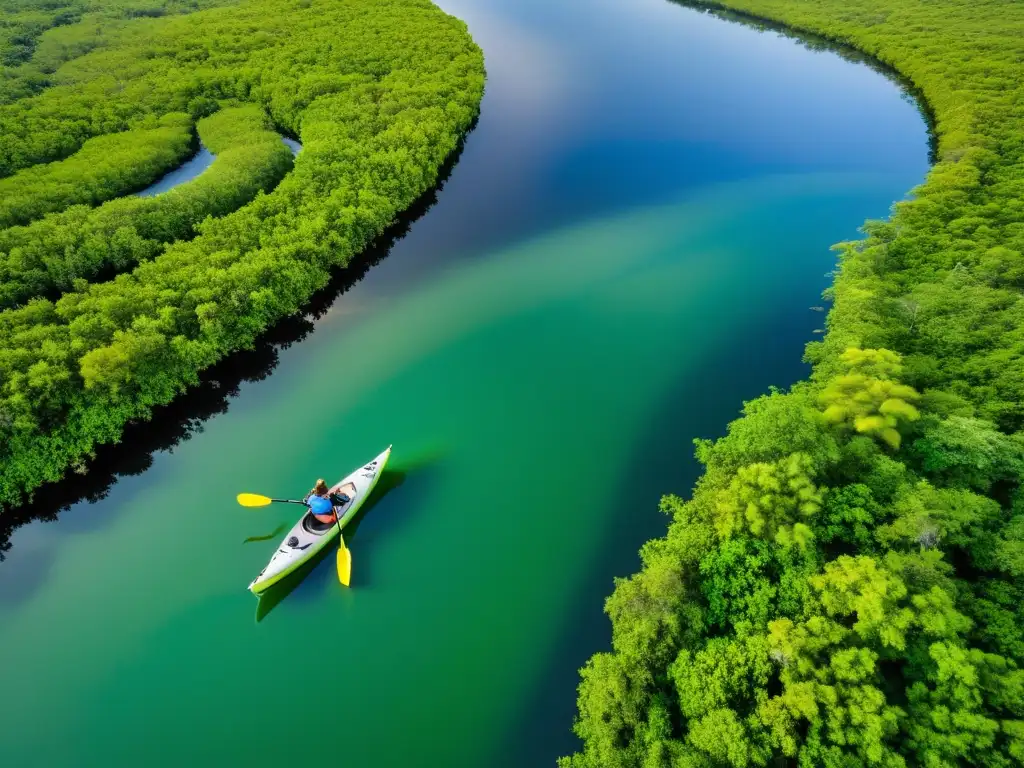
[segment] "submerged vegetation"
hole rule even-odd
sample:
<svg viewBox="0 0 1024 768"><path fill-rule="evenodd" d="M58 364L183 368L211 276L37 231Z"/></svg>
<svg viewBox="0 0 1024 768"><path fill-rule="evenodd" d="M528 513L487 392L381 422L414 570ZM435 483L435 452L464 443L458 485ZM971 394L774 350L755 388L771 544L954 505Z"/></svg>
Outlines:
<svg viewBox="0 0 1024 768"><path fill-rule="evenodd" d="M733 0L713 5L796 27L862 50L902 73L921 91L934 115L939 140L935 167L911 200L896 205L889 221L868 221L863 240L838 245L841 257L825 339L807 345L812 379L755 399L719 441L697 440L697 457L706 468L689 501L667 495L661 507L672 519L667 536L644 545L641 572L618 582L605 607L612 621L612 652L596 654L582 671L576 729L583 751L560 762L567 768L654 768L658 766L1008 766L1024 764L1024 250L1024 9L1010 0L971 3L901 0Z"/></svg>
<svg viewBox="0 0 1024 768"><path fill-rule="evenodd" d="M36 487L88 459L97 444L116 441L127 422L142 419L197 381L199 372L233 350L251 347L258 335L276 321L299 310L305 300L328 281L331 269L346 264L436 181L438 171L476 115L483 90L483 58L462 24L425 0L250 0L193 13L52 25L36 36L32 55L21 64L40 76L5 71L6 83L45 76L46 86L0 105L0 176L43 162L70 163L93 137L149 129L161 121L198 121L198 131L218 159L205 175L171 193L152 198L115 200L95 208L79 206L0 233L0 452L0 505L17 505ZM268 125L300 138L304 149L288 174L292 156Z"/></svg>

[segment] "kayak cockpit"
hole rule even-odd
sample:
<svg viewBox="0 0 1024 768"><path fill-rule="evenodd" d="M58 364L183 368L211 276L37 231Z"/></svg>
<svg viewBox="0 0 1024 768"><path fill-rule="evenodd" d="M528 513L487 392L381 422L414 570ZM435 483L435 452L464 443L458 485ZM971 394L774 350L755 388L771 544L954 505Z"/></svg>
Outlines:
<svg viewBox="0 0 1024 768"><path fill-rule="evenodd" d="M321 535L336 526L336 522L326 523L319 521L311 512L307 512L302 521L302 528L307 532L316 535Z"/></svg>

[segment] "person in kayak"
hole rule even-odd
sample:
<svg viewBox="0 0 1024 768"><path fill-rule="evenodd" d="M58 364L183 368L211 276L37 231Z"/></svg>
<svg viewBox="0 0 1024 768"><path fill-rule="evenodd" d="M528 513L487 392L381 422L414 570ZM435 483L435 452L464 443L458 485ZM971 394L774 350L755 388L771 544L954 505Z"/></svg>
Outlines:
<svg viewBox="0 0 1024 768"><path fill-rule="evenodd" d="M305 500L315 518L320 522L326 524L333 524L338 520L334 507L346 504L352 499L346 494L331 494L324 480L320 478Z"/></svg>
<svg viewBox="0 0 1024 768"><path fill-rule="evenodd" d="M334 511L334 506L328 498L316 495L312 495L307 498L306 503L316 520L324 524L332 524L337 521L337 517Z"/></svg>

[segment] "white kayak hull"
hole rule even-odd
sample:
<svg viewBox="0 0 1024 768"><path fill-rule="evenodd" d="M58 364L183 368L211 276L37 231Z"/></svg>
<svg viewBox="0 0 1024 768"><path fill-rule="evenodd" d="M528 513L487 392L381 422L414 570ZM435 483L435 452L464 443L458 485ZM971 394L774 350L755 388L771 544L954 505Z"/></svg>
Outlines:
<svg viewBox="0 0 1024 768"><path fill-rule="evenodd" d="M339 523L325 526L317 521L307 509L281 542L268 564L252 582L247 589L258 595L285 578L310 560L339 535ZM373 490L390 456L391 450L391 446L371 461L343 478L330 488L331 494L343 491L351 498L345 505L334 507L342 529L351 521Z"/></svg>

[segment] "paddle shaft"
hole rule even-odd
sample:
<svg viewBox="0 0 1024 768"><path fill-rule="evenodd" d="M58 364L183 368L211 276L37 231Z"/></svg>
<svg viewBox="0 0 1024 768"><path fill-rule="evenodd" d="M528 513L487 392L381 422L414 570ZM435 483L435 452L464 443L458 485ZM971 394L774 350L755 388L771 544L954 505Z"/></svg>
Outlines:
<svg viewBox="0 0 1024 768"><path fill-rule="evenodd" d="M341 516L338 512L337 506L334 510L335 515L339 533L340 548L344 550L345 546L342 531L341 520Z"/></svg>
<svg viewBox="0 0 1024 768"><path fill-rule="evenodd" d="M339 534L339 548L337 554L337 561L339 565L339 579L341 578L340 565L346 549L341 524L341 516L337 507L335 509L335 513ZM343 580L343 585L348 586Z"/></svg>

